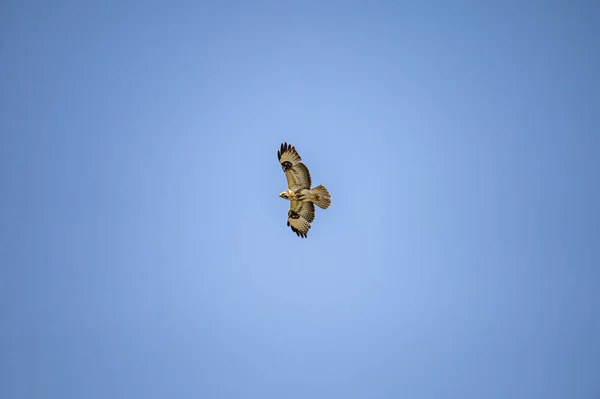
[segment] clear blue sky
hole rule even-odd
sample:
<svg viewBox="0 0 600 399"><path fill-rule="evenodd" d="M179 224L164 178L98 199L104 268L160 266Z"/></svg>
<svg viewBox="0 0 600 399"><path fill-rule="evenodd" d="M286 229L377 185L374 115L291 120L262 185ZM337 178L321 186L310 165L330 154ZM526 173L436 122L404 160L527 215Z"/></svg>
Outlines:
<svg viewBox="0 0 600 399"><path fill-rule="evenodd" d="M2 2L0 9L0 312L0 398L38 398L411 398L569 398L600 398L600 4L590 1L212 2ZM288 187L275 155L283 140L295 145L311 170L314 183L328 186L334 205L318 214L307 239L299 239L286 225L288 203L277 196Z"/></svg>

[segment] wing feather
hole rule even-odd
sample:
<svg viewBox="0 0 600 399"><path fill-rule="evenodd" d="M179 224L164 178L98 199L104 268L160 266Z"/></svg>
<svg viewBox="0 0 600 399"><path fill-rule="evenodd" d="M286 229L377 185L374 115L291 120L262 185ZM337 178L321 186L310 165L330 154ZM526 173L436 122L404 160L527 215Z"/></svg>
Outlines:
<svg viewBox="0 0 600 399"><path fill-rule="evenodd" d="M278 153L278 159L285 174L289 189L293 191L305 188L306 189L310 189L311 185L311 179L309 169L301 162L301 158L294 146L290 145L287 142L282 144Z"/></svg>
<svg viewBox="0 0 600 399"><path fill-rule="evenodd" d="M290 201L290 209L288 212L288 218L287 225L291 227L292 231L296 233L300 237L306 238L310 228L315 216L315 210L313 202Z"/></svg>

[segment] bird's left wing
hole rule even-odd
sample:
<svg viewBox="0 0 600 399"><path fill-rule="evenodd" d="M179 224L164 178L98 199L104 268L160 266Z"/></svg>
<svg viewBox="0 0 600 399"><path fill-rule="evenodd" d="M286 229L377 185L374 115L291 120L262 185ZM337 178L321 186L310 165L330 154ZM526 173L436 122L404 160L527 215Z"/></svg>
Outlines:
<svg viewBox="0 0 600 399"><path fill-rule="evenodd" d="M278 158L287 180L289 190L296 191L300 189L311 189L311 180L310 173L307 167L301 162L301 158L297 152L294 146L284 143L283 143L278 153Z"/></svg>
<svg viewBox="0 0 600 399"><path fill-rule="evenodd" d="M290 209L288 212L288 218L287 225L291 227L292 231L296 233L300 237L306 238L310 228L315 216L315 210L313 202L290 201Z"/></svg>

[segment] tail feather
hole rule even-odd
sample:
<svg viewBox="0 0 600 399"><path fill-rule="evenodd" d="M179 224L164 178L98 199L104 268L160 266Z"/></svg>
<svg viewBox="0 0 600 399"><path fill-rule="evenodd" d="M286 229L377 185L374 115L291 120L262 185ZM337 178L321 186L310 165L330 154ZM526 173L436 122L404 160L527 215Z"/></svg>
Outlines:
<svg viewBox="0 0 600 399"><path fill-rule="evenodd" d="M318 206L323 209L327 209L331 204L330 194L324 185L320 185L311 190L312 198L313 202Z"/></svg>

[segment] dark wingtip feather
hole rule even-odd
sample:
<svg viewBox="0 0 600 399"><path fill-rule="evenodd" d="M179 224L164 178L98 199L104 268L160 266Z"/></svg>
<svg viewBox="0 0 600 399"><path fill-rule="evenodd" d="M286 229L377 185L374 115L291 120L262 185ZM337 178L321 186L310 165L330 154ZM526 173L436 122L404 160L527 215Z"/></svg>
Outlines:
<svg viewBox="0 0 600 399"><path fill-rule="evenodd" d="M297 229L293 226L290 225L289 220L288 222L288 226L290 226L292 231L299 237L303 238L307 238L307 232L305 233Z"/></svg>
<svg viewBox="0 0 600 399"><path fill-rule="evenodd" d="M286 152L295 150L295 147L290 144L289 144L286 142L285 142L281 144L280 149L278 152L278 160L281 160L281 156Z"/></svg>

